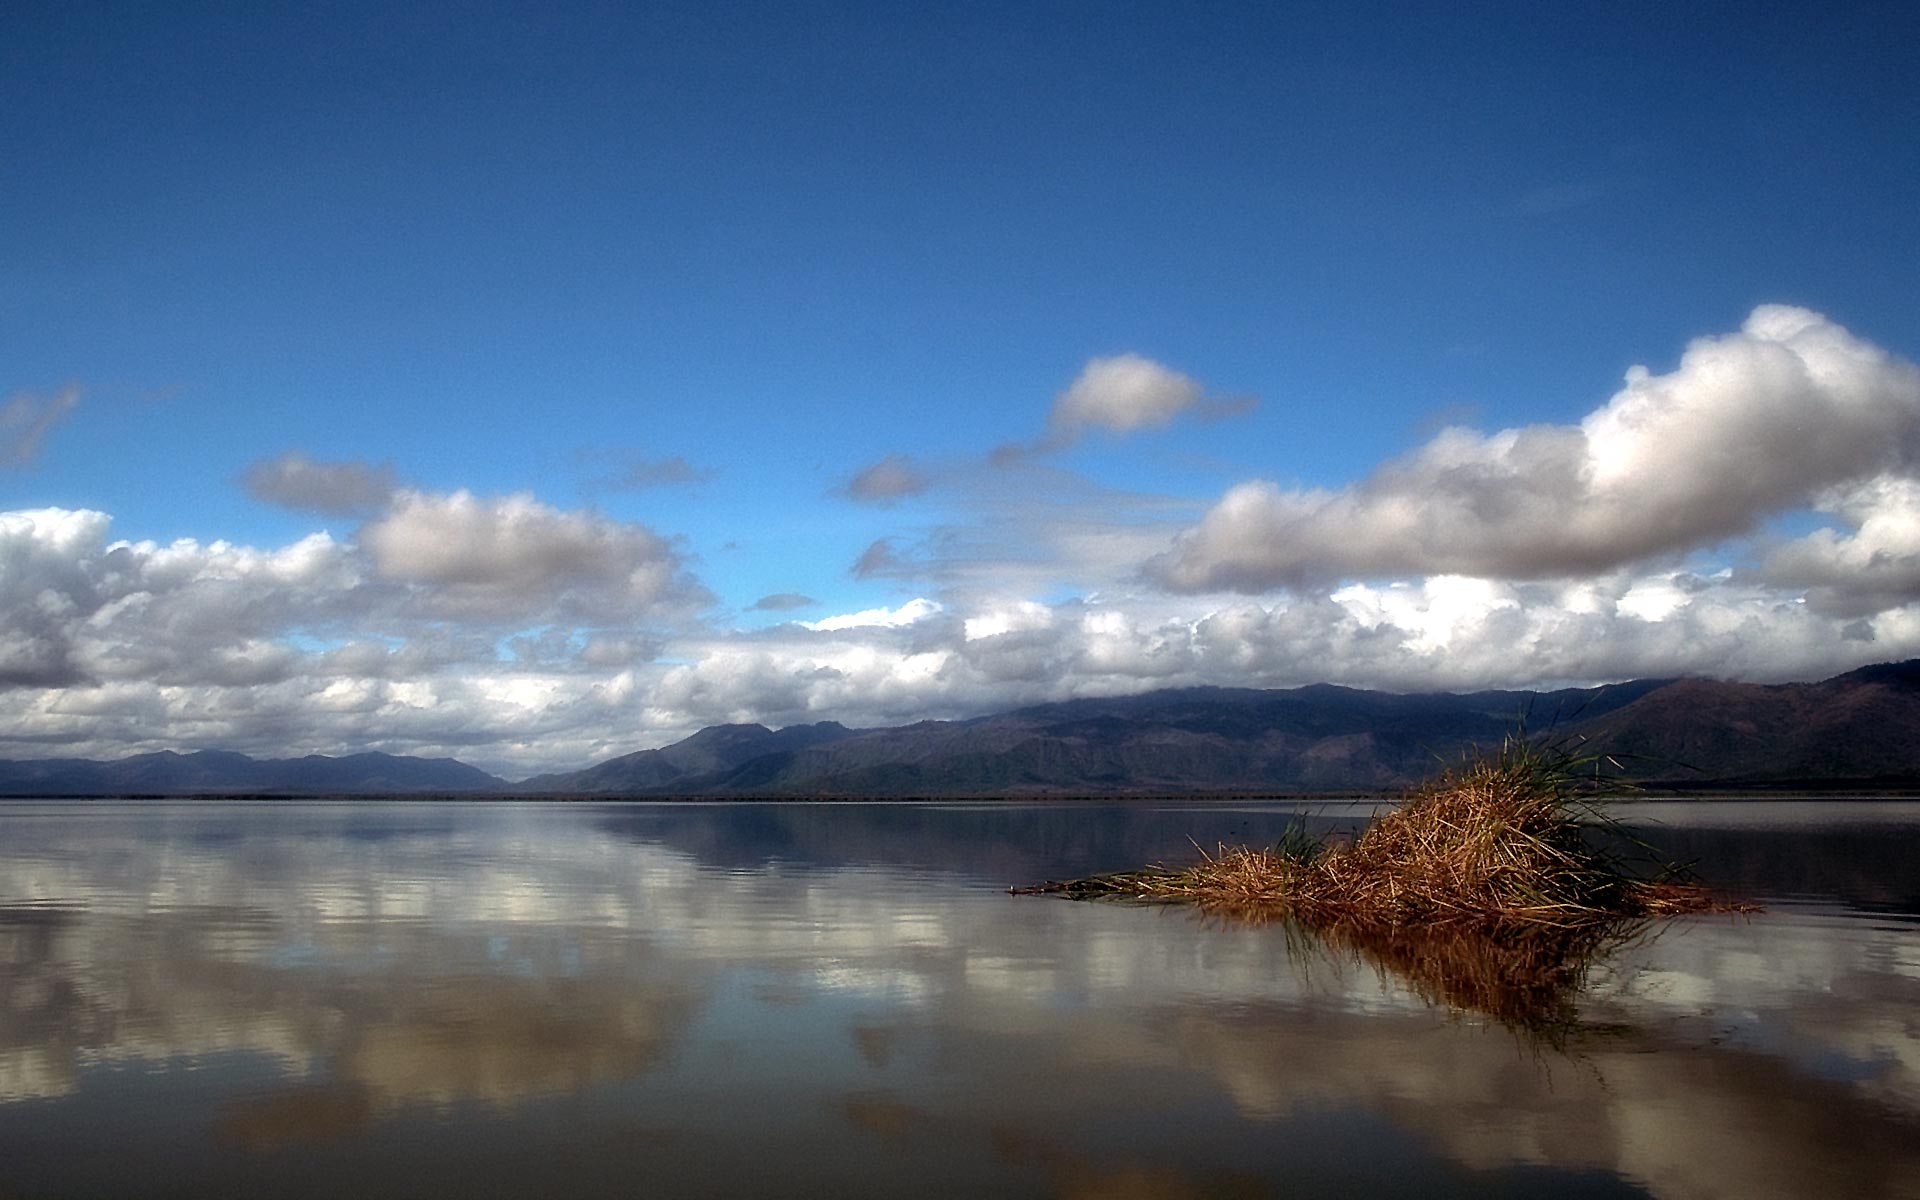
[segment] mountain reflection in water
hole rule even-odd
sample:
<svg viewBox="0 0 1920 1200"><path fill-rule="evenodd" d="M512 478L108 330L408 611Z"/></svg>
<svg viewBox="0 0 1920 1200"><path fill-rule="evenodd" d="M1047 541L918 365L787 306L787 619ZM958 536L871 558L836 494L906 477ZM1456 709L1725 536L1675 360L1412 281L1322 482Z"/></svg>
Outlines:
<svg viewBox="0 0 1920 1200"><path fill-rule="evenodd" d="M1912 806L1649 806L1625 812L1666 821L1654 840L1700 862L1710 881L1773 901L1764 917L1697 917L1556 946L1313 939L1177 909L1008 899L1008 882L1185 858L1193 845L1276 838L1295 812L1263 805L793 805L0 804L0 1195L786 1195L1023 1195L1920 1196L1920 934L1910 865L1920 850L1920 810ZM1311 815L1321 829L1357 825L1366 811L1325 805Z"/></svg>

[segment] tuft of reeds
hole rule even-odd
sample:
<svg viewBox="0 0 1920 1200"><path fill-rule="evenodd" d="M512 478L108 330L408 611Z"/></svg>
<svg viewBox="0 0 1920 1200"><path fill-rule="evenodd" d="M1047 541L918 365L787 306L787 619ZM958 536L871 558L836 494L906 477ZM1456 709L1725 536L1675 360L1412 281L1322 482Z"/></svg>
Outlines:
<svg viewBox="0 0 1920 1200"><path fill-rule="evenodd" d="M1350 845L1314 841L1296 827L1278 846L1221 848L1186 867L1159 866L1011 890L1017 893L1053 893L1080 899L1107 897L1186 902L1242 913L1264 909L1317 928L1338 928L1364 940L1406 926L1577 928L1588 924L1679 913L1752 910L1681 878L1676 870L1631 863L1592 835L1609 820L1589 803L1588 761L1515 735L1494 754L1476 755L1413 792L1399 807L1375 820Z"/></svg>

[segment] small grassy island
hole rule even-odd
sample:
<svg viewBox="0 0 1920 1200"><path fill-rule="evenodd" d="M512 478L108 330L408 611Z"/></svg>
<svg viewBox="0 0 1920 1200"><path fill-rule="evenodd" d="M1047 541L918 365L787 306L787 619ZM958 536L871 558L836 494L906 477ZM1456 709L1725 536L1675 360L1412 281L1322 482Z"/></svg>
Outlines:
<svg viewBox="0 0 1920 1200"><path fill-rule="evenodd" d="M1448 926L1484 929L1563 928L1682 913L1755 910L1756 906L1718 895L1666 866L1650 872L1592 834L1606 832L1614 823L1590 804L1591 786L1579 773L1584 761L1514 736L1497 753L1474 758L1416 790L1397 808L1374 821L1352 842L1315 840L1297 828L1272 848L1224 847L1187 867L1159 866L1011 889L1014 893L1185 902L1244 916L1284 916L1311 927L1399 928Z"/></svg>
<svg viewBox="0 0 1920 1200"><path fill-rule="evenodd" d="M1514 737L1493 755L1473 758L1420 788L1350 841L1313 839L1297 826L1273 848L1225 847L1185 868L1161 866L1009 889L1015 893L1186 904L1228 922L1281 923L1292 937L1359 958L1406 980L1431 1003L1486 1013L1507 1026L1556 1044L1580 1026L1575 1001L1593 964L1640 937L1654 919L1689 913L1750 913L1760 906L1711 891L1657 860L1594 805L1595 783L1581 771L1593 763Z"/></svg>

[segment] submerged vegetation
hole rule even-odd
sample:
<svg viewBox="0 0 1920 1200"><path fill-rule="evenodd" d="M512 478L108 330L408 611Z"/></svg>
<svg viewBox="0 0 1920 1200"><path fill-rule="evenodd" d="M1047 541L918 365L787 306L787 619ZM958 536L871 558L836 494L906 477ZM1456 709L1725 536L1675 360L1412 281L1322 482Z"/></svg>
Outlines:
<svg viewBox="0 0 1920 1200"><path fill-rule="evenodd" d="M1576 928L1602 922L1693 912L1752 909L1681 878L1678 869L1635 862L1613 844L1629 842L1619 830L1607 839L1609 819L1586 801L1592 787L1581 771L1592 763L1514 736L1497 753L1475 757L1420 788L1351 841L1317 841L1297 827L1272 848L1222 847L1188 867L1160 866L1012 889L1017 894L1054 893L1078 899L1113 898L1186 902L1245 915L1283 915L1314 929L1341 928L1353 934L1442 926L1491 929Z"/></svg>

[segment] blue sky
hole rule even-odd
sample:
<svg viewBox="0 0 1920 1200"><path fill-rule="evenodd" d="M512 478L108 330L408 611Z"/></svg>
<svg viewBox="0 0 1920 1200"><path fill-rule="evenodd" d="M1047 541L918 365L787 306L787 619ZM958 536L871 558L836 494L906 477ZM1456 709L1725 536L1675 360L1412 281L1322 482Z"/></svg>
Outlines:
<svg viewBox="0 0 1920 1200"><path fill-rule="evenodd" d="M1920 532L1914 531L1920 238L1920 20L1896 5L1618 5L1598 13L1529 5L474 5L446 8L23 4L0 15L0 509L17 513L0 566L0 682L22 716L0 754L115 753L165 746L447 752L511 770L651 745L714 720L887 722L1174 683L1519 686L1677 672L1792 679L1920 653ZM1635 364L1648 368L1646 395L1595 426ZM1656 483L1624 500L1603 458Z"/></svg>

